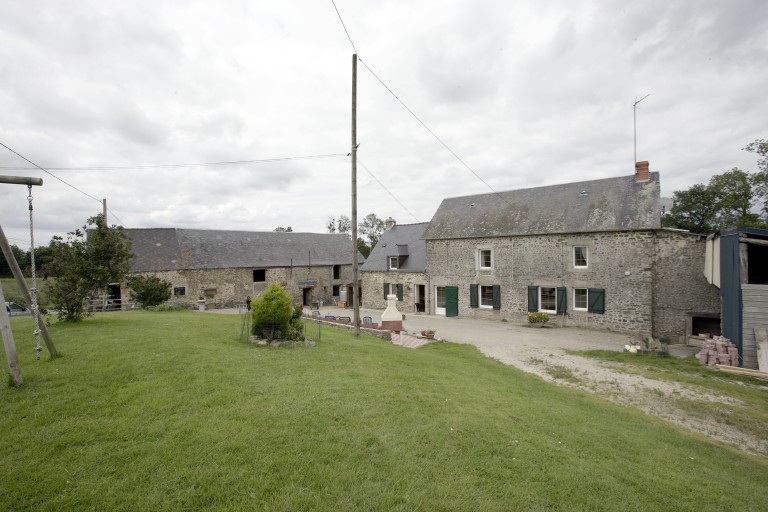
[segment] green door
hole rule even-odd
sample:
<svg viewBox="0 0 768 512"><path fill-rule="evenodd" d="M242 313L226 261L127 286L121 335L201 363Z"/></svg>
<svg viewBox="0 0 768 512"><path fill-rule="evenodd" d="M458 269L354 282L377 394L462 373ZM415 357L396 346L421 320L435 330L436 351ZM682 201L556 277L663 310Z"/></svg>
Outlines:
<svg viewBox="0 0 768 512"><path fill-rule="evenodd" d="M458 296L458 287L452 286L445 286L446 308L446 317L458 317L458 305L459 301Z"/></svg>

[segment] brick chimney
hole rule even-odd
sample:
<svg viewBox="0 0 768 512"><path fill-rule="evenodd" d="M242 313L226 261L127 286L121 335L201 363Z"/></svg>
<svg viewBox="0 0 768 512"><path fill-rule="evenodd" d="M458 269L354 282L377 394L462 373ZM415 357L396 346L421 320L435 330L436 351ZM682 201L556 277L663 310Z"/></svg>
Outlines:
<svg viewBox="0 0 768 512"><path fill-rule="evenodd" d="M390 217L384 221L385 226L385 230L388 231L392 229L396 224L396 220L391 217Z"/></svg>
<svg viewBox="0 0 768 512"><path fill-rule="evenodd" d="M636 182L642 182L649 181L649 161L641 161L640 162L636 162L636 166L635 177Z"/></svg>

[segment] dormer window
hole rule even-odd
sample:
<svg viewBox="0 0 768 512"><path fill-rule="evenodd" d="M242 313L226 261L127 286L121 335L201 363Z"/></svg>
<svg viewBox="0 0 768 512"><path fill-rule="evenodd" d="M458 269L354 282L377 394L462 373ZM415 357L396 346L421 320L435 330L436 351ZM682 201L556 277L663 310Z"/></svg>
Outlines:
<svg viewBox="0 0 768 512"><path fill-rule="evenodd" d="M399 262L399 258L396 256L392 256L388 258L389 264L388 266L389 270L397 270L398 268Z"/></svg>

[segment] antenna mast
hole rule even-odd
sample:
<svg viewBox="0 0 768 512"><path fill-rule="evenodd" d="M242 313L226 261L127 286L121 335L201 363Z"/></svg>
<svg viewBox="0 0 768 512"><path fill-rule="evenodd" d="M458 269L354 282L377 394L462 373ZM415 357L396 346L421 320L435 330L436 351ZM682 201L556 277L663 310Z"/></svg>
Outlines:
<svg viewBox="0 0 768 512"><path fill-rule="evenodd" d="M636 124L636 115L637 105L646 98L650 96L650 93L638 100L637 97L633 105L633 111L634 133L634 156L633 169L637 161L637 138L636 133L637 135Z"/></svg>

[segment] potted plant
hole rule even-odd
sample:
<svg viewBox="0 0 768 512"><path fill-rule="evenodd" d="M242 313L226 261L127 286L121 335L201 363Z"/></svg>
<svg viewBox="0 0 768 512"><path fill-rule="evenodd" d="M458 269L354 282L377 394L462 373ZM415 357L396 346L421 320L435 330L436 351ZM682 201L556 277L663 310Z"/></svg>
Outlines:
<svg viewBox="0 0 768 512"><path fill-rule="evenodd" d="M420 331L421 336L428 339L434 339L435 331L436 330L430 329L424 329Z"/></svg>
<svg viewBox="0 0 768 512"><path fill-rule="evenodd" d="M529 324L529 326L534 327L543 327L545 323L547 323L550 319L548 314L543 312L528 312L527 317Z"/></svg>

